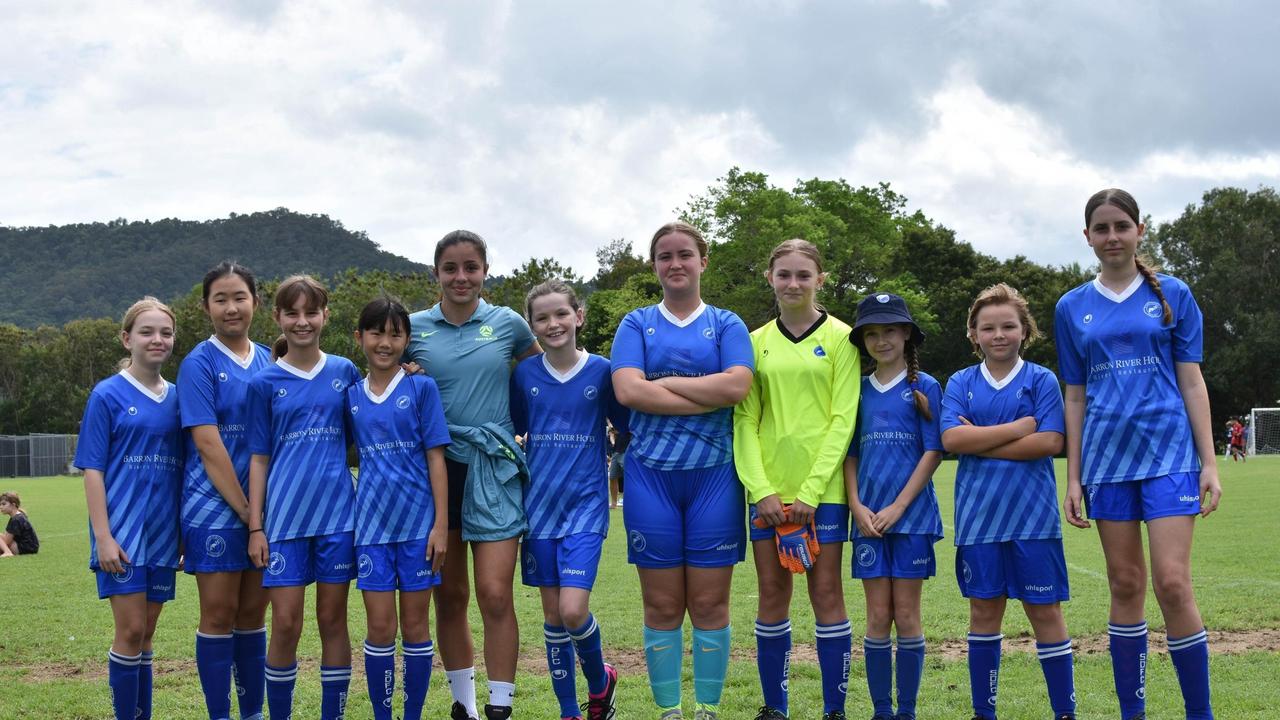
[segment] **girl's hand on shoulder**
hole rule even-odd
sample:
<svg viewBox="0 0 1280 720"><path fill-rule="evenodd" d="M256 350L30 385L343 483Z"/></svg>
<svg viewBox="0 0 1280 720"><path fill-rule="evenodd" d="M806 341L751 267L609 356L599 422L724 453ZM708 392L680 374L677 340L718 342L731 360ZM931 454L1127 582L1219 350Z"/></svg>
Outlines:
<svg viewBox="0 0 1280 720"><path fill-rule="evenodd" d="M407 375L412 375L420 374L424 372L422 367L416 362L411 361L406 363L401 363L401 367Z"/></svg>
<svg viewBox="0 0 1280 720"><path fill-rule="evenodd" d="M112 535L98 541L96 546L98 563L99 568L107 572L115 574L124 572L124 567L132 563L125 552Z"/></svg>
<svg viewBox="0 0 1280 720"><path fill-rule="evenodd" d="M1200 515L1206 517L1217 509L1222 495L1222 489L1216 465L1202 467L1200 474L1200 502L1201 506Z"/></svg>
<svg viewBox="0 0 1280 720"><path fill-rule="evenodd" d="M789 521L797 525L806 525L813 521L815 509L807 504L797 499L789 507Z"/></svg>
<svg viewBox="0 0 1280 720"><path fill-rule="evenodd" d="M266 539L264 530L250 533L248 547L248 552L251 562L258 568L265 569L269 562L269 545Z"/></svg>
<svg viewBox="0 0 1280 720"><path fill-rule="evenodd" d="M878 538L882 537L882 533L875 528L874 521L875 514L867 507L859 503L853 503L850 507L853 519L860 533L865 536Z"/></svg>
<svg viewBox="0 0 1280 720"><path fill-rule="evenodd" d="M769 527L774 527L784 522L786 518L783 506L779 499L777 494L772 494L763 498L756 503L757 518L762 521Z"/></svg>
<svg viewBox="0 0 1280 720"><path fill-rule="evenodd" d="M895 502L886 507L873 515L871 522L873 527L877 530L877 534L881 535L889 531L901 518L904 513L906 508Z"/></svg>
<svg viewBox="0 0 1280 720"><path fill-rule="evenodd" d="M448 529L437 526L433 527L428 537L426 556L431 565L432 572L439 573L445 565L448 540Z"/></svg>
<svg viewBox="0 0 1280 720"><path fill-rule="evenodd" d="M1063 507L1067 522L1072 526L1086 529L1091 527L1091 523L1084 517L1083 508L1083 494L1082 487L1079 481L1069 480Z"/></svg>

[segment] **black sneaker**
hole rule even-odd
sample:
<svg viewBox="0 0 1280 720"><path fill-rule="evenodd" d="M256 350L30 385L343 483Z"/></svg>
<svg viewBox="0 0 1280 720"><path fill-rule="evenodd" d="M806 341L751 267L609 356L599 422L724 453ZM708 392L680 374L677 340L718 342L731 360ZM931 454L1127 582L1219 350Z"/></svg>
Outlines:
<svg viewBox="0 0 1280 720"><path fill-rule="evenodd" d="M756 720L787 720L787 716L777 709L767 706L761 706L755 719Z"/></svg>
<svg viewBox="0 0 1280 720"><path fill-rule="evenodd" d="M871 720L894 720L894 717L890 715L880 714L875 714Z"/></svg>
<svg viewBox="0 0 1280 720"><path fill-rule="evenodd" d="M454 701L451 708L450 715L450 720L479 720L474 718L469 715L464 705L458 701Z"/></svg>
<svg viewBox="0 0 1280 720"><path fill-rule="evenodd" d="M508 720L511 716L513 711L511 706L495 706L487 704L483 707L486 720Z"/></svg>
<svg viewBox="0 0 1280 720"><path fill-rule="evenodd" d="M604 664L607 682L605 690L598 696L590 696L587 702L582 705L581 709L585 711L587 720L611 720L614 716L616 711L615 707L616 693L618 682L618 674L612 665Z"/></svg>
<svg viewBox="0 0 1280 720"><path fill-rule="evenodd" d="M846 714L842 711L831 711L823 714L823 720L846 720Z"/></svg>

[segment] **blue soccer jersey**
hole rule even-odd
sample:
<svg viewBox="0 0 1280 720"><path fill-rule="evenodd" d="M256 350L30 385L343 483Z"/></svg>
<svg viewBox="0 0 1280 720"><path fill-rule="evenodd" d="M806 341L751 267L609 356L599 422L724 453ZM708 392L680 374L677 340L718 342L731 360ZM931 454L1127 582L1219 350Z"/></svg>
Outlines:
<svg viewBox="0 0 1280 720"><path fill-rule="evenodd" d="M405 358L417 363L436 381L449 424L478 427L488 422L499 423L510 433L509 380L513 360L534 345L535 339L525 320L511 309L481 300L473 316L461 325L454 325L444 318L439 305L411 315L411 332Z"/></svg>
<svg viewBox="0 0 1280 720"><path fill-rule="evenodd" d="M182 482L183 450L177 389L170 383L159 396L147 388L125 370L97 384L91 393L84 412L74 463L79 468L103 472L109 530L133 566L177 568L179 556L179 506ZM90 526L90 568L97 569L96 541Z"/></svg>
<svg viewBox="0 0 1280 720"><path fill-rule="evenodd" d="M352 476L347 464L346 389L361 380L356 367L346 358L324 354L311 371L303 372L281 358L258 373L250 382L249 450L254 455L270 456L265 508L265 532L269 542L353 531L354 525L354 490Z"/></svg>
<svg viewBox="0 0 1280 720"><path fill-rule="evenodd" d="M857 429L848 455L858 458L858 500L875 513L893 503L906 485L925 451L942 451L939 421L942 405L940 384L928 374L919 373L914 387L907 383L905 370L886 385L881 385L873 374L863 378ZM939 507L931 479L917 495L899 520L891 529L891 533L932 535L935 539L943 536ZM927 420L916 410L913 389L919 389L928 400L934 420ZM854 537L862 536L854 524Z"/></svg>
<svg viewBox="0 0 1280 720"><path fill-rule="evenodd" d="M1201 362L1203 317L1188 287L1175 277L1157 275L1173 314L1173 324L1164 325L1160 300L1139 274L1126 290L1116 295L1096 279L1067 292L1058 302L1055 314L1055 338L1061 377L1066 384L1085 386L1086 404L1081 454L1081 481L1086 485L1153 478L1181 472L1198 472L1200 468L1187 413L1177 382L1175 362Z"/></svg>
<svg viewBox="0 0 1280 720"><path fill-rule="evenodd" d="M960 454L955 487L955 545L968 545L1015 540L1061 538L1061 529L1052 457L1019 461ZM941 431L960 426L962 416L975 425L990 426L1009 423L1027 416L1035 416L1038 432L1064 433L1063 403L1057 379L1047 368L1019 359L1014 369L1002 380L996 381L982 363L957 371L948 381L942 402Z"/></svg>
<svg viewBox="0 0 1280 720"><path fill-rule="evenodd" d="M357 545L396 543L425 538L431 530L435 516L435 499L431 488L426 450L449 445L450 438L436 383L431 378L421 375L408 376L401 370L380 395L374 395L365 379L348 388L346 394L353 437L359 453L360 467L356 488L355 541Z"/></svg>
<svg viewBox="0 0 1280 720"><path fill-rule="evenodd" d="M196 346L181 363L178 378L182 426L186 430L203 424L217 427L247 498L250 454L247 443L249 380L270 362L270 349L252 342L247 358L242 359L213 336ZM187 431L182 511L182 522L185 527L208 529L227 529L242 526L236 512L227 503L208 477L191 433Z"/></svg>
<svg viewBox="0 0 1280 720"><path fill-rule="evenodd" d="M729 311L704 304L682 321L660 303L631 311L625 316L617 331L612 347L612 371L637 367L649 381L670 376L699 377L724 371L737 365L754 371L754 352L746 326L737 315ZM678 416L652 414L636 411L630 416L633 439L627 452L653 469L672 470L705 468L731 462L733 408L721 408L700 415Z"/></svg>
<svg viewBox="0 0 1280 720"><path fill-rule="evenodd" d="M607 419L621 432L627 432L629 411L617 402L613 393L609 360L581 351L578 365L562 375L542 355L526 359L517 366L511 378L511 413L516 435L526 435L524 447L531 478L524 499L529 528L527 538L550 539L586 532L605 534L608 530Z"/></svg>

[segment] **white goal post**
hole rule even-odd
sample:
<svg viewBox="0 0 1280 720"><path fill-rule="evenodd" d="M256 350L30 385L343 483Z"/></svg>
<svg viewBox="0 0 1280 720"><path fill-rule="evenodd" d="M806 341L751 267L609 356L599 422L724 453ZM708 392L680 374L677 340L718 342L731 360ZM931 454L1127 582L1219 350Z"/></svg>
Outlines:
<svg viewBox="0 0 1280 720"><path fill-rule="evenodd" d="M1256 455L1280 454L1280 406L1269 408L1255 408L1251 410L1247 438L1246 452L1249 456Z"/></svg>

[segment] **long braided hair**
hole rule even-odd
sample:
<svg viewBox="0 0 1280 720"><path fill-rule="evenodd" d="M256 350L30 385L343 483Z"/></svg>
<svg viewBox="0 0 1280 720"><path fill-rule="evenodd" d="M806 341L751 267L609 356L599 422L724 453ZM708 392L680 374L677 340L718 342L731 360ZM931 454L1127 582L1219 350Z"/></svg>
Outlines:
<svg viewBox="0 0 1280 720"><path fill-rule="evenodd" d="M1111 205L1121 210L1137 225L1141 225L1139 209L1135 199L1127 191L1117 188L1109 188L1097 192L1088 200L1085 210L1086 228L1090 223L1093 212L1099 207L1105 204ZM1137 270L1160 301L1163 311L1162 321L1165 326L1173 323L1172 310L1165 297L1153 263L1149 259L1145 261L1139 256L1135 254L1135 264Z"/></svg>
<svg viewBox="0 0 1280 720"><path fill-rule="evenodd" d="M919 363L917 346L909 337L904 344L904 356L907 367L907 381L912 390L916 411L927 421L932 421L933 417L927 396L918 388Z"/></svg>

